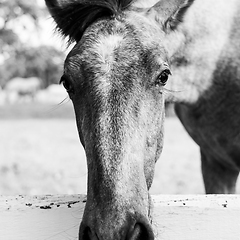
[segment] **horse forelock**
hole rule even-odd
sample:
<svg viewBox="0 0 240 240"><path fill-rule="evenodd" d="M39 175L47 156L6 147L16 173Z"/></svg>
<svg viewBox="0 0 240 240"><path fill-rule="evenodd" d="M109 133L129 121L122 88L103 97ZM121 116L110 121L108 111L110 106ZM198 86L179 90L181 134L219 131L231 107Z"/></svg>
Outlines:
<svg viewBox="0 0 240 240"><path fill-rule="evenodd" d="M74 2L65 6L59 14L56 21L58 26L57 28L61 34L69 38L69 44L75 41L79 41L87 28L93 23L100 19L108 18L108 19L119 16L123 11L128 9L131 5L134 0L96 0L92 1L88 1Z"/></svg>

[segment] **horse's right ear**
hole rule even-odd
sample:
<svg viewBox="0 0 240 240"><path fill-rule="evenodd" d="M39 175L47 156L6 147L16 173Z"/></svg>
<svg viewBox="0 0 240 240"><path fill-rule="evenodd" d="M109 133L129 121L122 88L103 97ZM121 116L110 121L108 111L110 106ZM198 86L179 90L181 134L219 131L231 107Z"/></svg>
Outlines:
<svg viewBox="0 0 240 240"><path fill-rule="evenodd" d="M164 31L168 32L172 30L175 30L182 21L188 9L192 4L195 0L162 0L158 2L157 2L154 6L148 9L146 13L148 17L153 17L155 21L156 21L162 25Z"/></svg>
<svg viewBox="0 0 240 240"><path fill-rule="evenodd" d="M57 27L57 28L63 36L68 37L70 42L75 41L79 41L82 34L80 31L80 27L78 32L75 28L76 26L76 20L74 14L75 13L78 6L82 4L83 0L45 0L45 2L50 13L56 23Z"/></svg>

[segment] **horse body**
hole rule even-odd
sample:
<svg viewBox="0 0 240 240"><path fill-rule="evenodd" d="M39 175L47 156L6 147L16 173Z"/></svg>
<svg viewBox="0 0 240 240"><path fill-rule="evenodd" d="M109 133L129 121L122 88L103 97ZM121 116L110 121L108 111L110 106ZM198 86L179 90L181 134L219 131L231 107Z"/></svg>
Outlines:
<svg viewBox="0 0 240 240"><path fill-rule="evenodd" d="M240 22L240 5L238 1L231 1L227 3L221 0L213 9L214 1L196 1L192 6L182 26L185 42L172 57L173 85L179 82L177 86L171 86L170 88L183 90L175 95L178 103L175 108L178 116L188 132L200 147L202 164L202 170L206 191L208 193L234 193L236 181L239 172L240 162L239 158L240 140L239 136L240 122L239 116L240 112L238 106L240 94L240 53L239 55L240 47L239 41L240 37L240 32L237 27Z"/></svg>
<svg viewBox="0 0 240 240"><path fill-rule="evenodd" d="M185 18L178 31L166 37L166 47L171 57L171 69L173 73L173 79L168 83L173 85L168 88L175 90L180 90L175 95L177 102L184 102L193 103L197 101L200 96L212 85L214 72L219 66L217 61L225 59L224 54L229 54L231 50L227 44L228 42L232 40L231 32L236 30L235 16L239 16L239 4L237 0L230 1L227 5L225 0L220 0L217 5L212 1L204 1L194 1L190 9L186 14ZM237 52L236 44L233 44L231 49L235 48ZM232 56L235 58L236 53ZM233 62L231 61L226 60L224 61Z"/></svg>
<svg viewBox="0 0 240 240"><path fill-rule="evenodd" d="M7 94L9 97L12 93L13 94L17 95L17 97L23 96L23 97L27 96L31 98L32 99L34 98L37 92L40 88L41 84L41 80L39 78L35 77L25 78L17 77L8 81L8 82L5 87Z"/></svg>
<svg viewBox="0 0 240 240"><path fill-rule="evenodd" d="M174 94L176 104L176 112L189 133L200 146L202 155L202 168L206 192L217 193L233 192L239 169L238 165L239 133L234 129L240 129L237 116L239 111L237 106L239 89L239 55L237 55L239 34L239 30L233 27L238 21L239 4L236 0L228 1L220 0L217 5L213 0L183 0L139 1L124 0L120 1L112 1L108 0L90 1L74 0L70 1L58 0L46 0L47 5L61 32L77 43L67 57L64 66L64 73L61 80L73 102L80 139L86 151L88 170L88 196L79 235L80 240L110 239L121 240L155 239L151 225L151 201L148 191L152 184L155 163L161 154L163 144L164 96L168 94L164 87L169 77L167 88L179 91Z"/></svg>

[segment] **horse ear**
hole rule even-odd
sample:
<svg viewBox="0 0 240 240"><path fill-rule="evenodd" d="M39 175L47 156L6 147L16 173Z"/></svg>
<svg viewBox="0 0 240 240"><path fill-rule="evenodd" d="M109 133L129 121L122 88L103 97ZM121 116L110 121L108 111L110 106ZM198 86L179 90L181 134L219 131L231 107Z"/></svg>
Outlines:
<svg viewBox="0 0 240 240"><path fill-rule="evenodd" d="M60 0L45 0L46 5L51 15L55 21L58 27L61 28L61 18L63 14L65 8L67 8L72 5L72 3L76 2L76 0L75 1L73 0L68 1Z"/></svg>
<svg viewBox="0 0 240 240"><path fill-rule="evenodd" d="M66 37L69 37L69 41L71 42L80 40L79 39L78 32L76 31L71 31L73 30L72 25L73 27L75 23L75 19L76 18L72 17L72 14L76 8L77 5L82 3L84 1L82 0L45 0L46 5L57 26L57 28L62 35Z"/></svg>
<svg viewBox="0 0 240 240"><path fill-rule="evenodd" d="M158 2L154 5L154 6L148 9L146 13L149 16L154 17L154 18L157 22L161 23L165 32L168 32L172 30L175 30L182 21L188 9L192 4L195 0L162 0Z"/></svg>

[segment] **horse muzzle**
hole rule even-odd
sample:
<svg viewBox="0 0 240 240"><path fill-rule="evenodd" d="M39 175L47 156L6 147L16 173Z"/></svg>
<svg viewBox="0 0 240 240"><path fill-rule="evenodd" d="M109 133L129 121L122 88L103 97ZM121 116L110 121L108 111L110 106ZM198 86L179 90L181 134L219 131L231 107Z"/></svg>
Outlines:
<svg viewBox="0 0 240 240"><path fill-rule="evenodd" d="M112 217L109 216L109 219L101 219L98 215L94 216L94 212L85 215L81 224L80 229L79 236L79 240L154 240L154 236L152 227L149 222L148 218L140 214L132 213L128 212L124 219L120 219L116 214L112 214Z"/></svg>

